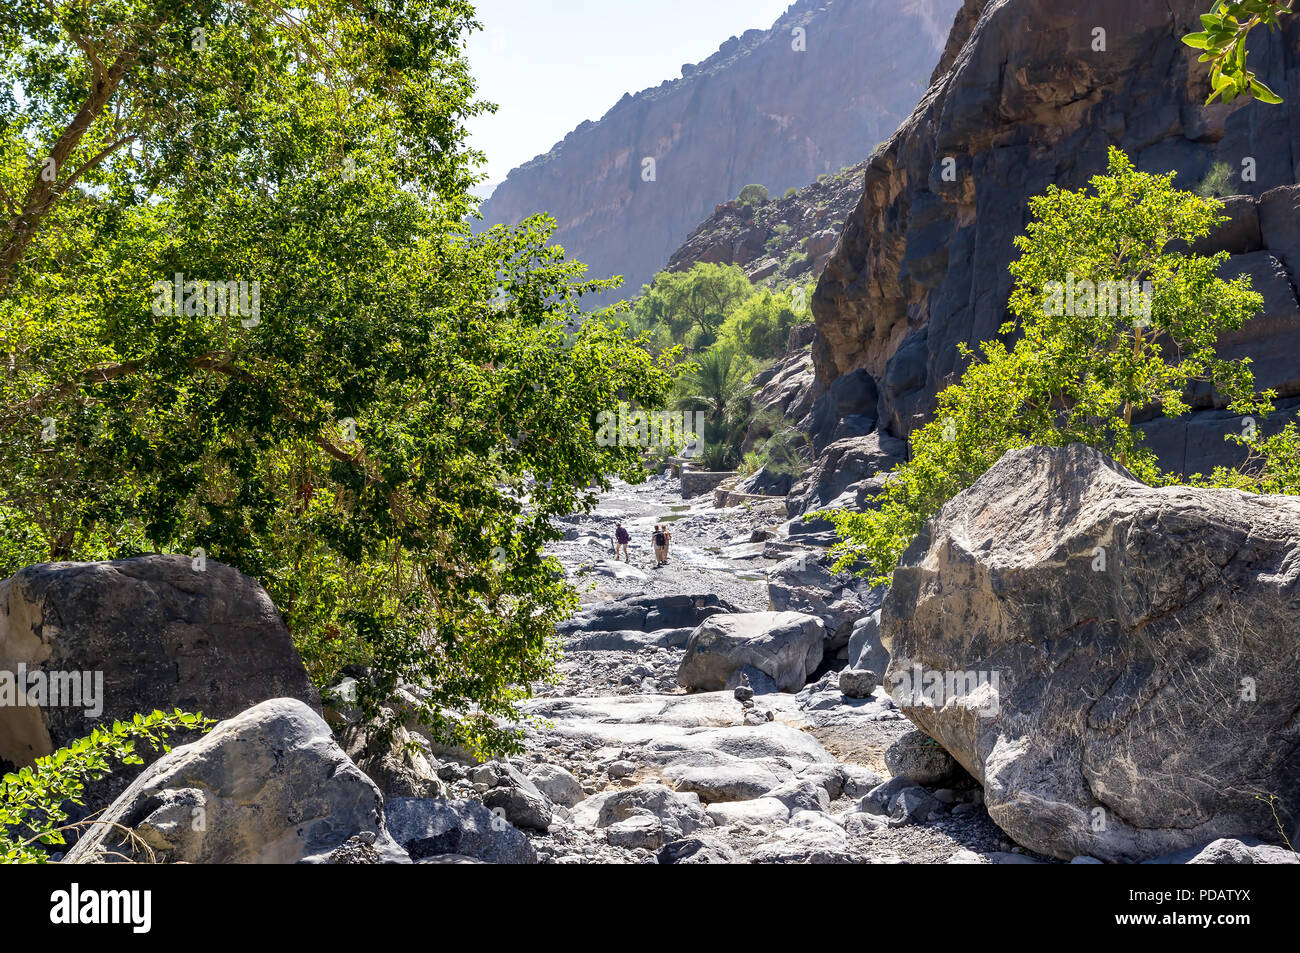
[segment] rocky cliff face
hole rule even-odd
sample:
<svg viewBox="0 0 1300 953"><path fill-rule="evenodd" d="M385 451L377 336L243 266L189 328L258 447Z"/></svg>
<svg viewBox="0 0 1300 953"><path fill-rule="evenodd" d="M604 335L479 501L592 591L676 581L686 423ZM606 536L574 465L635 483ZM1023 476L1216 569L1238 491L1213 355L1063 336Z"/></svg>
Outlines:
<svg viewBox="0 0 1300 953"><path fill-rule="evenodd" d="M932 85L917 108L867 165L862 196L844 228L812 299L819 336L813 351L820 385L864 367L880 382L881 426L905 436L931 407L934 395L960 372L957 342L990 339L1005 319L1014 237L1027 223L1026 199L1053 184L1075 189L1104 168L1107 147L1118 144L1144 172L1176 171L1182 188L1196 187L1216 161L1231 167L1233 189L1249 196L1230 204L1233 220L1199 250L1233 252L1226 274L1249 271L1266 299L1265 311L1223 346L1235 356L1252 356L1260 385L1277 388L1285 407L1300 396L1300 313L1295 290L1300 281L1300 231L1296 183L1300 165L1300 18L1291 18L1285 29L1252 37L1252 67L1287 100L1283 107L1247 102L1205 107L1208 71L1178 39L1197 27L1201 0L1097 0L1083 5L1030 0L967 0L958 15ZM1223 434L1241 423L1213 407L1213 394L1194 399L1201 413L1145 425L1166 466L1188 472L1229 461Z"/></svg>
<svg viewBox="0 0 1300 953"><path fill-rule="evenodd" d="M624 294L633 294L666 264L671 253L718 204L736 197L744 184L760 183L776 195L863 159L894 130L917 102L942 49L960 0L797 0L769 31L752 30L726 41L710 59L684 67L681 78L621 99L600 121L583 123L548 153L514 170L481 208L485 224L514 223L536 212L548 212L557 220L556 242L590 266L592 276L625 275ZM653 160L653 178L645 160Z"/></svg>
<svg viewBox="0 0 1300 953"><path fill-rule="evenodd" d="M696 227L669 259L668 270L687 270L698 262L733 264L742 267L751 281L778 287L818 277L828 260L842 226L858 199L866 165L864 161L832 175L818 176L818 180L801 189L757 205L748 205L735 200L717 206L713 215Z"/></svg>

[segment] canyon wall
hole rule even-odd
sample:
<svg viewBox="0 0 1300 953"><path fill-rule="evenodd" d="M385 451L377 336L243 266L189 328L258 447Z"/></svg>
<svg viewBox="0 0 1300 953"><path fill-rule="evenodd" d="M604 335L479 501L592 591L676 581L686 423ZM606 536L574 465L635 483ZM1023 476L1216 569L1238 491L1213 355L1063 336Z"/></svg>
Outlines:
<svg viewBox="0 0 1300 953"><path fill-rule="evenodd" d="M797 0L769 30L750 30L723 43L716 54L698 64L685 64L682 77L622 98L600 121L583 123L545 154L512 171L481 208L483 225L512 224L540 211L557 219L554 241L589 266L592 277L626 276L620 296L632 296L667 264L670 255L717 205L736 197L745 184L762 183L774 196L861 161L896 129L925 92L926 83L940 55L961 0ZM653 160L653 180L649 178L647 159Z"/></svg>
<svg viewBox="0 0 1300 953"><path fill-rule="evenodd" d="M1249 65L1287 101L1279 107L1248 100L1206 107L1208 68L1179 39L1197 28L1203 0L1095 0L1084 5L1045 0L965 0L925 98L867 164L861 198L846 222L812 299L818 333L813 352L820 386L863 368L879 382L881 426L902 437L924 420L936 393L961 372L957 343L991 339L1006 319L1014 236L1027 224L1027 199L1053 185L1075 189L1105 169L1107 147L1119 145L1144 172L1176 172L1179 187L1194 188L1217 161L1232 170L1231 190L1247 196L1227 204L1233 220L1197 249L1232 251L1224 275L1249 272L1266 300L1264 311L1223 343L1225 356L1252 356L1260 385L1276 388L1290 414L1300 397L1300 314L1295 291L1300 279L1300 125L1300 17L1289 17L1279 32L1254 31ZM1206 391L1193 396L1198 412L1176 421L1157 419L1143 425L1166 466L1186 473L1233 460L1235 449L1223 443L1224 432L1239 425Z"/></svg>

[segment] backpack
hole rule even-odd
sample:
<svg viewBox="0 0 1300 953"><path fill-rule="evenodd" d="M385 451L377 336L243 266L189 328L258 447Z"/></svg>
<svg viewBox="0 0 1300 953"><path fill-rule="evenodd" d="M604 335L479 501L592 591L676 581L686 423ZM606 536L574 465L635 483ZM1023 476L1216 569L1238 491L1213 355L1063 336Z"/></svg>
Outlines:
<svg viewBox="0 0 1300 953"><path fill-rule="evenodd" d="M665 547L666 542L664 534L660 532L656 532L653 536L653 542L655 547Z"/></svg>
<svg viewBox="0 0 1300 953"><path fill-rule="evenodd" d="M625 544L630 542L630 537L628 532L625 528L620 526L616 530L615 537L618 544Z"/></svg>

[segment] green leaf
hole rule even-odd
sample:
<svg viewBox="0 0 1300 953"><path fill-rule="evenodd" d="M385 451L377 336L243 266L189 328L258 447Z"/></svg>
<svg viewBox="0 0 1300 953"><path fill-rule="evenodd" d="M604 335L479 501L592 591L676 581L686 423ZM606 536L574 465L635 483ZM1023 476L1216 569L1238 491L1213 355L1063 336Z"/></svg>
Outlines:
<svg viewBox="0 0 1300 953"><path fill-rule="evenodd" d="M1268 104L1279 104L1283 102L1283 98L1279 96L1260 80L1253 78L1250 82L1250 89L1257 99Z"/></svg>

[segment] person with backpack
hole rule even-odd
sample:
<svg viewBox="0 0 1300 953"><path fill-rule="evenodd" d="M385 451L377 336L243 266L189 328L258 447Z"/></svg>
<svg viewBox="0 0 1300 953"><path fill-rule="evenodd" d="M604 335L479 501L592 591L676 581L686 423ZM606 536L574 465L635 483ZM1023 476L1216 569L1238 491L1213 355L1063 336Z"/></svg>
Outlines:
<svg viewBox="0 0 1300 953"><path fill-rule="evenodd" d="M615 534L615 559L618 560L620 551L626 563L630 563L630 559L628 553L628 546L630 542L630 535L626 528L620 523L616 525Z"/></svg>
<svg viewBox="0 0 1300 953"><path fill-rule="evenodd" d="M659 525L655 525L652 540L656 561L656 569L667 561L667 551L670 535L667 531L666 527Z"/></svg>

